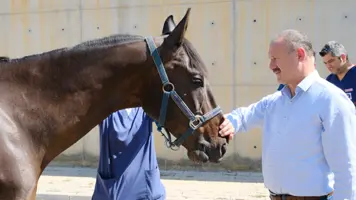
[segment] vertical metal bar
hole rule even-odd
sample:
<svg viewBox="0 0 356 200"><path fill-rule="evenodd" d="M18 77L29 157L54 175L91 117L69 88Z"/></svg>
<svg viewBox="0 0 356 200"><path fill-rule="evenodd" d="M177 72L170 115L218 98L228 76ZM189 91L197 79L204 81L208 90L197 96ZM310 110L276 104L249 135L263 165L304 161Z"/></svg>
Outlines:
<svg viewBox="0 0 356 200"><path fill-rule="evenodd" d="M236 101L236 75L237 71L236 62L236 32L237 10L236 5L237 7L237 0L232 0L232 35L233 33L232 42L232 64L232 84L233 82L232 89L232 108L233 110L237 102Z"/></svg>

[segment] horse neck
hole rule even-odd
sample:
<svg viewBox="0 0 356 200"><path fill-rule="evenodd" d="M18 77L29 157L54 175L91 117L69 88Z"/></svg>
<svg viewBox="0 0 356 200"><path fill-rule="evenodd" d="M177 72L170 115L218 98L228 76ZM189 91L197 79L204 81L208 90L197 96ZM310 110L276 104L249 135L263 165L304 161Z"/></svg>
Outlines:
<svg viewBox="0 0 356 200"><path fill-rule="evenodd" d="M144 86L147 82L148 74L152 72L151 62L147 56L146 44L143 41L105 49L89 51L78 55L78 62L71 62L62 57L60 63L69 63L62 66L64 71L65 69L77 75L71 75L63 73L60 83L66 87L58 87L62 89L52 92L59 95L66 100L57 103L60 113L56 113L52 111L46 111L54 115L52 117L56 119L52 126L58 128L49 135L46 151L42 164L42 170L51 160L80 139L109 115L117 110L132 107L140 106ZM77 69L72 72L73 67ZM68 54L70 57L75 55ZM62 119L58 116L64 116Z"/></svg>

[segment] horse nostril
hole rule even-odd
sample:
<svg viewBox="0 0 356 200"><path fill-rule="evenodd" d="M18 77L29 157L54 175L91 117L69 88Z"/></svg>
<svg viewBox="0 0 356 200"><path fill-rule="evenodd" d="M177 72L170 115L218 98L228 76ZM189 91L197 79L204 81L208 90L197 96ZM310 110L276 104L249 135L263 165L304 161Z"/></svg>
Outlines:
<svg viewBox="0 0 356 200"><path fill-rule="evenodd" d="M223 144L221 148L221 153L223 157L224 155L225 154L227 150L226 144L227 143Z"/></svg>

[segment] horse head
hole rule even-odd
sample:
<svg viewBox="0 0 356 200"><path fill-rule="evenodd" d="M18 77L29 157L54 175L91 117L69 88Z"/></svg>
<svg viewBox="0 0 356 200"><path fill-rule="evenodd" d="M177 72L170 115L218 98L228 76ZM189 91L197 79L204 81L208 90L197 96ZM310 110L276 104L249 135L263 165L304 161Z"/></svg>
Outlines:
<svg viewBox="0 0 356 200"><path fill-rule="evenodd" d="M217 105L210 87L208 77L208 71L204 63L192 44L185 37L189 22L190 9L188 9L185 15L177 26L171 14L165 21L162 29L163 41L157 48L150 39L146 39L152 58L152 65L157 66L152 69L150 83L146 85L146 92L142 107L156 120L158 128L166 138L170 147L178 147L182 145L187 149L189 159L198 162L219 162L225 153L228 140L219 136L218 131L223 118L221 110ZM175 135L176 141L171 140L170 134Z"/></svg>

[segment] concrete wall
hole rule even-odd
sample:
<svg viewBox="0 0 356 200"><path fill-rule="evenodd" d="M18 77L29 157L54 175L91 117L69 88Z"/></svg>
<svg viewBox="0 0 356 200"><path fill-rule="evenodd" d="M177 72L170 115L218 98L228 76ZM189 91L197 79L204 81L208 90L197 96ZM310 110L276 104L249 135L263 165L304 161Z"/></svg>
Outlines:
<svg viewBox="0 0 356 200"><path fill-rule="evenodd" d="M131 33L145 35L159 35L165 18L172 13L176 21L180 20L188 7L192 8L191 16L188 31L188 37L193 43L207 64L211 75L210 79L215 96L225 113L238 106L245 106L258 100L265 95L275 91L278 85L273 74L269 71L267 54L269 39L275 34L283 29L290 28L298 29L307 33L314 43L316 51L320 50L323 44L329 40L337 40L345 44L351 55L351 60L356 52L356 48L352 42L356 34L356 27L354 23L356 2L351 0L338 1L334 0L221 0L82 0L1 0L0 4L0 55L16 57L37 53L76 44L82 41L117 33ZM193 167L201 169L215 168L222 168L231 170L244 169L251 170L260 168L261 146L261 131L257 129L244 134L239 134L229 146L227 158L219 165L213 165L195 166L187 160L185 149L175 152L165 147L163 137L156 133L155 138L157 153L162 168L180 168ZM86 165L91 164L96 165L98 154L98 129L94 128L88 135L67 150L55 160L57 164L70 163ZM327 73L319 57L317 57L318 68L321 75L325 77Z"/></svg>

